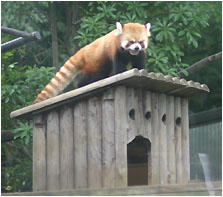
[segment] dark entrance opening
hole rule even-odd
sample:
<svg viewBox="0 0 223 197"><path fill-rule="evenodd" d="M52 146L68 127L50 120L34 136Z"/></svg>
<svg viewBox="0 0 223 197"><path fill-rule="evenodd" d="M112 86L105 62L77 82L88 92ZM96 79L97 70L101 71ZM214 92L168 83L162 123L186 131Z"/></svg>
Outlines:
<svg viewBox="0 0 223 197"><path fill-rule="evenodd" d="M149 185L151 182L151 144L149 140L141 136L136 136L134 140L130 142L127 146L127 150L128 168L128 186L141 185Z"/></svg>

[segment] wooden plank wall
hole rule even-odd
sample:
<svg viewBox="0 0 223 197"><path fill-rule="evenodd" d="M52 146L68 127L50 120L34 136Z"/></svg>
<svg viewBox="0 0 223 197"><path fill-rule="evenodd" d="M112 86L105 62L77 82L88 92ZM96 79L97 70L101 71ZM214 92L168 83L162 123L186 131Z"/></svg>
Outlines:
<svg viewBox="0 0 223 197"><path fill-rule="evenodd" d="M127 178L128 167L127 162L127 144L131 142L136 136L140 135L150 140L151 144L151 152L148 161L148 184L156 184L185 183L189 181L189 155L188 100L180 98L129 87L119 86L115 88L111 88L100 94L80 101L77 103L66 105L56 110L34 117L33 152L33 190L37 191L66 190L76 188L126 187L128 183Z"/></svg>

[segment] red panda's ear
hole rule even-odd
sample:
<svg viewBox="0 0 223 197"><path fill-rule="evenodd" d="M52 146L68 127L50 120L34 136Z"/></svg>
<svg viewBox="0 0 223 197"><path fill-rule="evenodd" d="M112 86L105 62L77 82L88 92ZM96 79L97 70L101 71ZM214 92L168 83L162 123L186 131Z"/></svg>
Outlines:
<svg viewBox="0 0 223 197"><path fill-rule="evenodd" d="M147 29L147 34L149 38L151 35L150 31L151 25L152 24L148 23L145 25Z"/></svg>
<svg viewBox="0 0 223 197"><path fill-rule="evenodd" d="M117 36L121 35L123 30L123 26L120 22L116 22L116 25L117 31L115 35Z"/></svg>

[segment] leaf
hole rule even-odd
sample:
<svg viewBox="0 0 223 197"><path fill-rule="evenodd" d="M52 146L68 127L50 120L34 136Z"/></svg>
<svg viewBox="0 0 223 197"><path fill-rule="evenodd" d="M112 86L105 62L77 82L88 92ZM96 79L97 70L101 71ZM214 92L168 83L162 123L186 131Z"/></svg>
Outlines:
<svg viewBox="0 0 223 197"><path fill-rule="evenodd" d="M185 69L182 69L181 72L186 76L190 75L189 74Z"/></svg>
<svg viewBox="0 0 223 197"><path fill-rule="evenodd" d="M178 36L181 36L185 34L185 30L181 30L178 34Z"/></svg>

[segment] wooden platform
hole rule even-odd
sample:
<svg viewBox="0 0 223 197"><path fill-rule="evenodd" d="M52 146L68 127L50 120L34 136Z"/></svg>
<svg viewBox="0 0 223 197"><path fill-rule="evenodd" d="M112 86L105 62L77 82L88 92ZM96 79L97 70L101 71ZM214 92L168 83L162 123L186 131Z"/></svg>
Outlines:
<svg viewBox="0 0 223 197"><path fill-rule="evenodd" d="M62 105L66 103L73 102L74 100L78 100L89 95L96 94L101 91L112 86L122 85L126 85L128 87L134 87L147 89L154 92L163 93L169 95L184 97L189 97L193 96L198 93L205 92L209 92L209 88L205 84L201 85L200 83L191 81L186 81L185 79L181 79L177 77L172 77L168 75L164 76L163 74L159 73L155 74L154 72L149 73L145 70L132 69L123 73L118 74L113 76L74 90L57 96L46 100L36 104L28 106L18 110L12 112L10 115L11 118L22 118L31 119L30 115L34 115L43 111L47 111L47 110L55 108Z"/></svg>
<svg viewBox="0 0 223 197"><path fill-rule="evenodd" d="M208 191L206 184L202 182L197 182L195 183L182 184L166 185L143 186L134 186L122 188L117 188L109 189L111 188L95 189L78 189L67 191L51 191L27 192L7 193L3 193L0 195L5 196L113 196L117 195L120 196L129 195L133 195L162 196L208 196L211 194ZM216 196L222 196L222 182L218 181L220 182L212 182L212 194Z"/></svg>

